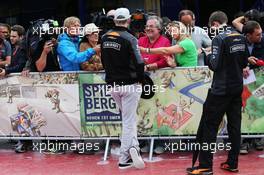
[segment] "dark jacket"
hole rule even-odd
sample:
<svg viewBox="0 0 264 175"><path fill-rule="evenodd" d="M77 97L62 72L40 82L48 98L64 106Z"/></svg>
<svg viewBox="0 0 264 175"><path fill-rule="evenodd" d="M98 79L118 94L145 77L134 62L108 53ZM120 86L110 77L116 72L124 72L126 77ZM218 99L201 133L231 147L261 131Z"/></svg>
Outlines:
<svg viewBox="0 0 264 175"><path fill-rule="evenodd" d="M58 61L57 50L57 46L54 46L52 49L47 55L46 65L42 72L51 72L60 71L60 66ZM41 40L38 44L38 45L36 49L33 53L32 56L31 71L34 72L40 72L37 69L36 63L39 59L43 51L45 43L45 40Z"/></svg>
<svg viewBox="0 0 264 175"><path fill-rule="evenodd" d="M132 84L138 82L142 82L144 78L144 63L142 59L139 51L137 39L129 33L127 29L123 27L117 27L114 29L109 31L102 37L101 48L101 57L102 63L106 73L106 82L109 84L125 85Z"/></svg>
<svg viewBox="0 0 264 175"><path fill-rule="evenodd" d="M80 69L80 64L84 62L89 60L92 56L96 54L95 50L91 48L88 49L82 52L79 52L79 41L80 41L79 37L69 37L69 35L65 33L59 35L58 40L59 43L58 44L57 51L59 58L61 69L64 71L79 71Z"/></svg>
<svg viewBox="0 0 264 175"><path fill-rule="evenodd" d="M242 35L234 31L227 31L218 35L213 39L212 44L212 53L206 58L205 62L209 67L213 72L214 70L213 80L211 88L211 92L216 95L238 95L242 93L243 87L243 70L247 65L248 51L246 42L246 38Z"/></svg>
<svg viewBox="0 0 264 175"><path fill-rule="evenodd" d="M13 73L17 73L22 71L25 65L27 60L27 56L25 47L24 43L20 43L20 44L13 46L12 47L11 64L7 67L5 68L6 74Z"/></svg>
<svg viewBox="0 0 264 175"><path fill-rule="evenodd" d="M254 43L252 53L251 52L250 56L253 56L259 59L264 60L264 38L262 38L260 43ZM260 66L252 65L248 66L252 69L254 69Z"/></svg>

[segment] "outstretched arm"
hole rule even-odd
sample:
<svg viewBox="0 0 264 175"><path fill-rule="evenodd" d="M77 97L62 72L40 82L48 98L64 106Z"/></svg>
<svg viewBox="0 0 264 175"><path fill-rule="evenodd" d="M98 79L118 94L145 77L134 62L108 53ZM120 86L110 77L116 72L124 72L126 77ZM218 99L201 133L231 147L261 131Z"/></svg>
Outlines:
<svg viewBox="0 0 264 175"><path fill-rule="evenodd" d="M174 54L183 53L184 51L184 49L178 45L174 45L174 46L167 47L153 48L146 48L140 47L140 51L143 53L156 54L162 54L167 55Z"/></svg>

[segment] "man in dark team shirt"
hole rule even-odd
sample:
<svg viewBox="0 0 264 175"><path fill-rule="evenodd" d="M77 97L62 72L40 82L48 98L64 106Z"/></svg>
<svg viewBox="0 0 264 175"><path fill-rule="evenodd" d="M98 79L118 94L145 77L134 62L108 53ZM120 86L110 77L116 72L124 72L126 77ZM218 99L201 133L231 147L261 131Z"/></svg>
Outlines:
<svg viewBox="0 0 264 175"><path fill-rule="evenodd" d="M212 41L212 53L207 56L205 60L206 65L214 72L211 88L209 89L207 97L203 107L203 111L196 137L196 144L201 145L206 145L210 147L210 149L200 149L194 150L192 166L191 168L187 168L187 173L191 175L197 174L202 175L206 175L213 174L213 150L211 146L215 144L216 145L217 134L219 126L225 113L227 117L227 128L229 136L230 147L227 160L220 165L221 169L233 172L238 172L238 160L241 137L241 117L242 100L241 96L243 88L243 69L247 66L248 60L247 42L245 37L235 31L229 31L227 27L226 28L227 18L225 13L221 11L217 11L212 13L209 19L211 25L217 29L221 27L223 32L218 34ZM199 158L199 166L194 167L197 158ZM216 24L218 22L218 27Z"/></svg>

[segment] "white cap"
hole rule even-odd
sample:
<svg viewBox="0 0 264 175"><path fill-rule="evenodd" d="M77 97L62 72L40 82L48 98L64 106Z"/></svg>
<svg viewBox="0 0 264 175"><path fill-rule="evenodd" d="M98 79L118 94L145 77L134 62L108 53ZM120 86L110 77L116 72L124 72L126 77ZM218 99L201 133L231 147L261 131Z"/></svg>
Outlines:
<svg viewBox="0 0 264 175"><path fill-rule="evenodd" d="M107 12L107 17L112 16L114 17L115 13L115 10L111 9L113 10L111 10Z"/></svg>
<svg viewBox="0 0 264 175"><path fill-rule="evenodd" d="M99 32L100 31L99 27L97 27L94 23L90 23L86 25L85 24L84 31L84 35L92 34L94 32Z"/></svg>
<svg viewBox="0 0 264 175"><path fill-rule="evenodd" d="M114 20L119 21L121 21L129 19L131 16L129 10L126 8L120 8L116 9L114 16Z"/></svg>

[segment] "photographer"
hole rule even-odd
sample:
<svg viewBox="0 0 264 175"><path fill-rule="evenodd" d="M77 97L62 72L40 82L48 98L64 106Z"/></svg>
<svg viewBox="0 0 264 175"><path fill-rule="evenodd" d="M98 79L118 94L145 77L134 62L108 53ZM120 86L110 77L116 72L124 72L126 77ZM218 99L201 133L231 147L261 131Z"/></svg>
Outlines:
<svg viewBox="0 0 264 175"><path fill-rule="evenodd" d="M58 61L56 49L57 45L57 41L55 37L52 37L51 40L46 41L44 40L40 41L40 42L37 48L32 57L33 65L33 70L37 71L38 72L58 71L60 71L60 69Z"/></svg>
<svg viewBox="0 0 264 175"><path fill-rule="evenodd" d="M54 20L47 20L43 22L45 23L44 24L50 26L47 28L43 28L42 26L42 32L44 33L39 40L39 42L36 48L32 54L32 58L31 69L32 71L43 72L56 71L60 71L60 67L59 65L58 58L56 50L57 46L57 33L52 29L56 27L58 27L54 25Z"/></svg>
<svg viewBox="0 0 264 175"><path fill-rule="evenodd" d="M41 19L38 20L34 21L31 22L31 25L27 32L25 37L27 54L28 59L22 73L23 76L28 76L29 72L43 72L56 71L60 71L60 67L58 61L56 50L57 44L56 37L57 39L57 29L55 33L56 26L57 28L58 26L58 22L50 19L47 20ZM44 28L43 26L48 26Z"/></svg>

